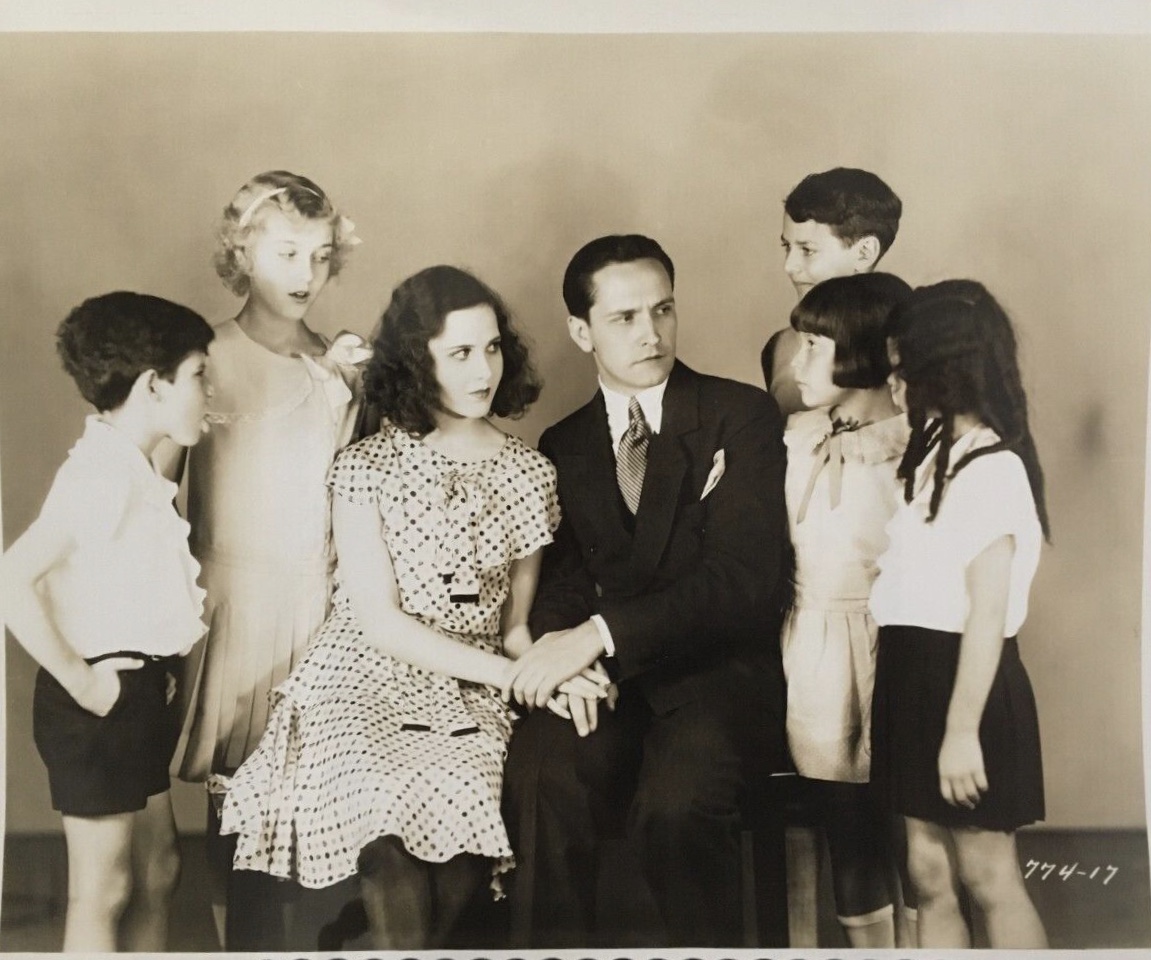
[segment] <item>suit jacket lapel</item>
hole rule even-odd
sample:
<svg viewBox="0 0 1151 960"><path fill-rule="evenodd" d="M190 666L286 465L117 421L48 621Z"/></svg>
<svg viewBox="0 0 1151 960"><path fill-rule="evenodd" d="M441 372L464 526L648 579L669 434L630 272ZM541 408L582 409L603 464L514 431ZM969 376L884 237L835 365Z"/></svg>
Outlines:
<svg viewBox="0 0 1151 960"><path fill-rule="evenodd" d="M653 436L649 448L642 492L637 512L633 554L633 563L638 571L648 575L655 570L669 538L679 502L679 493L688 464L684 444L684 436L698 428L698 386L693 371L677 361L670 376L663 400L663 415L660 433Z"/></svg>
<svg viewBox="0 0 1151 960"><path fill-rule="evenodd" d="M604 536L617 541L630 541L631 537L620 512L624 509L616 478L615 458L602 393L597 393L586 409L575 449L564 456L570 466L573 482L567 490L581 501L582 513L592 518L595 526Z"/></svg>

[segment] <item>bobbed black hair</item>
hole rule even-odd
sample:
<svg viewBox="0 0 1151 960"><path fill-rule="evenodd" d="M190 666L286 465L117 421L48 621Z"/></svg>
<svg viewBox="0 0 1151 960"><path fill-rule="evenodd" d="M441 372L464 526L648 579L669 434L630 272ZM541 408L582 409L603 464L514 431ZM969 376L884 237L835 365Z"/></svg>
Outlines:
<svg viewBox="0 0 1151 960"><path fill-rule="evenodd" d="M877 272L830 278L812 287L792 310L790 323L797 331L831 338L835 343L835 359L831 381L837 386L845 388L872 389L884 385L890 371L887 349L886 327L892 310L911 293L911 286L892 274Z"/></svg>

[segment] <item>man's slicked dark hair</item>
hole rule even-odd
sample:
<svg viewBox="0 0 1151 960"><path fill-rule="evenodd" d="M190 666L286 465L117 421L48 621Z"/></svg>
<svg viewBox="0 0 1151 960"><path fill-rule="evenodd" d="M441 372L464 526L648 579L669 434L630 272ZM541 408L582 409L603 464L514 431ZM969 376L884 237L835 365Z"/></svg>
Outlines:
<svg viewBox="0 0 1151 960"><path fill-rule="evenodd" d="M671 259L656 241L643 235L630 234L604 236L588 242L572 258L564 274L562 292L569 315L586 320L595 301L594 276L601 269L612 264L628 263L645 259L655 260L663 266L673 287L675 278L674 266Z"/></svg>

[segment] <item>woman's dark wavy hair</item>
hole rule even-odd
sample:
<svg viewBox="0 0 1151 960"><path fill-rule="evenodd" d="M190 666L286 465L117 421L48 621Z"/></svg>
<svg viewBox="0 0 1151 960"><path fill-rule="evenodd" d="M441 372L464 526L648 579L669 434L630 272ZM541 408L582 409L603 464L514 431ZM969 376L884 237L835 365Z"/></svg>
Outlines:
<svg viewBox="0 0 1151 960"><path fill-rule="evenodd" d="M445 319L451 312L481 305L491 306L497 320L504 367L490 410L499 417L517 418L538 398L542 385L531 364L526 344L512 327L509 312L498 295L474 276L454 266L439 265L424 269L400 283L394 291L373 340L373 355L364 372L365 399L373 414L368 423L382 417L414 436L425 436L435 428L434 414L440 407L440 388L428 342L443 331Z"/></svg>
<svg viewBox="0 0 1151 960"><path fill-rule="evenodd" d="M884 385L891 370L887 352L886 326L893 309L911 294L911 287L897 276L885 273L866 273L828 279L811 288L792 311L790 321L795 330L832 339L835 344L832 383L843 388L874 389Z"/></svg>
<svg viewBox="0 0 1151 960"><path fill-rule="evenodd" d="M936 517L949 471L952 476L976 458L1002 450L1013 450L1024 463L1044 536L1050 538L1042 471L1028 421L1027 404L1018 364L1016 339L1008 316L991 294L978 281L952 280L916 289L893 313L889 331L898 352L897 371L905 382L911 440L896 475L904 482L904 499L912 501L916 469L936 443L939 447L928 519ZM998 434L1000 442L967 452L952 468L950 462L953 418L960 414L972 414ZM927 421L928 410L940 413L940 419Z"/></svg>

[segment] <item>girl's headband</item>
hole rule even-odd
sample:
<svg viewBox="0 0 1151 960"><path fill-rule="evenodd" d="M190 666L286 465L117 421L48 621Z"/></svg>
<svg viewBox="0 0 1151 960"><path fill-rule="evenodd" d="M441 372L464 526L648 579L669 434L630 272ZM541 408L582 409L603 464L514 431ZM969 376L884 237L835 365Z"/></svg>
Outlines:
<svg viewBox="0 0 1151 960"><path fill-rule="evenodd" d="M259 193L247 206L240 215L238 219L238 225L241 229L246 227L249 223L256 209L266 201L280 194L286 193L287 187L281 187Z"/></svg>
<svg viewBox="0 0 1151 960"><path fill-rule="evenodd" d="M268 190L256 195L240 215L238 219L238 227L243 228L249 224L256 209L269 199L287 192L287 186ZM326 199L319 192L300 184L299 188L313 194L322 201Z"/></svg>
<svg viewBox="0 0 1151 960"><path fill-rule="evenodd" d="M237 222L238 227L242 229L248 226L255 212L260 205L272 198L287 192L287 186L268 190L256 195L240 215ZM338 219L337 228L343 243L347 246L358 245L362 240L354 234L355 224L346 217L340 215ZM324 195L300 184L300 188L314 194L321 200L325 200Z"/></svg>

